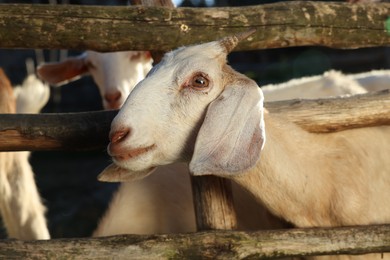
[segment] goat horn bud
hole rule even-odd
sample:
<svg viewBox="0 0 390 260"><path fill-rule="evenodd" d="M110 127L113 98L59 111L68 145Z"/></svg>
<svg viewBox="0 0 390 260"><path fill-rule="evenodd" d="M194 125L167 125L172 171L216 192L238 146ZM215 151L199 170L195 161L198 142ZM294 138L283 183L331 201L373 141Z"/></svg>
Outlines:
<svg viewBox="0 0 390 260"><path fill-rule="evenodd" d="M255 33L256 29L251 29L251 30L234 35L226 37L220 40L220 42L221 46L225 48L227 54L231 52L237 45L240 41L248 37L254 33Z"/></svg>

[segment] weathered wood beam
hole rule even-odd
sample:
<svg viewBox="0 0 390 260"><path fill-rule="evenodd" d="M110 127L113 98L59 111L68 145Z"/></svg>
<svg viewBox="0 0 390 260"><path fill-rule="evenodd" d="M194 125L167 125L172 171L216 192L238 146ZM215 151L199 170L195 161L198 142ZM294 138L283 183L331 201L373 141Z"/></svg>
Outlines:
<svg viewBox="0 0 390 260"><path fill-rule="evenodd" d="M100 111L98 112L70 113L56 114L0 114L0 151L9 151L28 150L32 151L43 150L76 150L76 151L105 149L109 141L108 136L112 119L114 118L118 111Z"/></svg>
<svg viewBox="0 0 390 260"><path fill-rule="evenodd" d="M131 0L129 1L131 5L141 5L146 7L155 6L160 6L171 7L171 8L175 7L172 1L170 0Z"/></svg>
<svg viewBox="0 0 390 260"><path fill-rule="evenodd" d="M335 228L298 229L249 232L217 231L183 234L161 235L125 235L102 238L91 238L59 239L35 241L5 240L0 240L0 259L7 259L106 259L235 259L262 259L287 256L301 256L335 254L357 254L390 252L390 225L380 225L376 226L370 226Z"/></svg>
<svg viewBox="0 0 390 260"><path fill-rule="evenodd" d="M376 46L386 46L390 44L389 25L390 3L354 4L334 2L303 2L295 1L244 7L224 8L177 8L130 6L126 7L102 6L48 5L0 4L0 48L30 48L95 50L100 51L139 50L168 50L185 45L213 40L230 34L244 31L250 28L257 28L256 34L239 45L236 50L244 50L313 45L340 48L354 48Z"/></svg>
<svg viewBox="0 0 390 260"><path fill-rule="evenodd" d="M104 149L108 143L108 134L111 122L118 111L98 111L92 112L56 114L0 114L0 151L33 150L89 150ZM312 100L294 100L266 103L265 106L269 112L282 114L305 129L311 132L328 132L339 131L359 127L390 124L390 89L379 92L342 98L336 98Z"/></svg>
<svg viewBox="0 0 390 260"><path fill-rule="evenodd" d="M335 132L353 128L380 125L386 125L390 124L390 89L376 93L372 93L342 98L336 98L312 100L296 100L272 102L266 103L265 107L272 113L280 113L287 118L291 120L310 132L319 133Z"/></svg>

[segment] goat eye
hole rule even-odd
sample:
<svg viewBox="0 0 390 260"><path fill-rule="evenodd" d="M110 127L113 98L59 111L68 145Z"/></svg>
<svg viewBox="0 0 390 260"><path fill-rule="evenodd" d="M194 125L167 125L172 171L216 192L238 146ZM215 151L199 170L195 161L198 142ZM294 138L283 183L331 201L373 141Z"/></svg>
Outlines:
<svg viewBox="0 0 390 260"><path fill-rule="evenodd" d="M195 75L197 76L193 77L192 82L192 87L196 88L201 89L208 87L209 83L209 80L205 77L202 75Z"/></svg>

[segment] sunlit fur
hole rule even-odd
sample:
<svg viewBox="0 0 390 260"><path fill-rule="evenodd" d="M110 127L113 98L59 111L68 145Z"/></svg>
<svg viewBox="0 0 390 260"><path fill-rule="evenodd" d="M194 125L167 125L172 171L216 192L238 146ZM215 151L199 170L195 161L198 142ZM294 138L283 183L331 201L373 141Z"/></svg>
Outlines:
<svg viewBox="0 0 390 260"><path fill-rule="evenodd" d="M262 87L262 90L266 101L273 101L293 99L308 99L321 98L346 95L366 93L368 91L355 80L348 76L340 72L331 70L326 72L322 75L305 77L301 78L293 79L284 83L267 85Z"/></svg>
<svg viewBox="0 0 390 260"><path fill-rule="evenodd" d="M362 128L329 134L310 134L288 121L288 119L270 114L265 114L267 142L264 149L261 153L260 160L255 169L249 171L244 175L238 176L234 179L247 188L273 212L300 227L363 225L368 224L390 223L390 208L388 207L390 191L390 181L388 155L390 151L390 126Z"/></svg>
<svg viewBox="0 0 390 260"><path fill-rule="evenodd" d="M266 101L274 101L292 99L304 99L323 98L335 96L341 96L357 94L382 90L390 88L390 70L376 70L354 74L345 74L339 71L330 70L321 75L304 77L290 80L284 83L276 84L270 84L261 87Z"/></svg>

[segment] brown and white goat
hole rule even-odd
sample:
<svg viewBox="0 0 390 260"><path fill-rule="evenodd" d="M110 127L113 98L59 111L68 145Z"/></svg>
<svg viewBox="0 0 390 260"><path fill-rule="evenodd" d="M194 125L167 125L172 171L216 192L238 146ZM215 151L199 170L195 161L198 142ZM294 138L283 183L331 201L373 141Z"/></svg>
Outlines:
<svg viewBox="0 0 390 260"><path fill-rule="evenodd" d="M30 152L0 152L0 211L8 236L14 238L26 240L39 239L49 239L50 237L44 214L45 208L42 203L34 180L34 174L28 160ZM7 113L26 112L37 113L47 101L49 96L49 87L44 85L33 76L29 76L21 87L16 88L16 101L10 82L4 72L0 68L0 113Z"/></svg>
<svg viewBox="0 0 390 260"><path fill-rule="evenodd" d="M187 169L178 163L157 168L156 174L134 183L122 183L112 200L94 235L101 236L125 233L136 233L140 234L186 232L195 231L195 220L192 205L192 197ZM84 73L91 74L99 88L102 95L105 108L115 108L122 105L125 93L120 95L122 98L110 103L106 97L109 92L123 93L120 82L132 82L126 86L130 93L136 82L146 75L146 71L150 66L151 61L149 56L140 52L130 52L98 53L89 51L78 57L73 57L59 63L44 64L37 69L41 77L52 83L57 83L72 80ZM348 94L360 93L364 91L352 80L339 73L333 73L329 72L321 76L310 77L310 80L302 79L294 80L293 84L288 83L267 87L265 91L266 98L273 99L304 97L321 97ZM272 217L237 185L233 185L239 224L239 229L251 229L276 228L283 225ZM293 86L286 90L285 85ZM163 208L161 203L155 202L165 202ZM238 203L243 200L246 203ZM177 222L172 216L176 216Z"/></svg>

